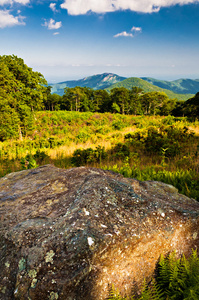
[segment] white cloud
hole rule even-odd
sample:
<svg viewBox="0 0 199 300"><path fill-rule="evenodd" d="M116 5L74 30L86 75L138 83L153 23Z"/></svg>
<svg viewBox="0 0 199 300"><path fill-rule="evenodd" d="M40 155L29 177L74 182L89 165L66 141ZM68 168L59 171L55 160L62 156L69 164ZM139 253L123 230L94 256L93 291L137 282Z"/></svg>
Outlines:
<svg viewBox="0 0 199 300"><path fill-rule="evenodd" d="M61 4L61 8L66 9L70 15L79 15L88 13L90 11L97 13L104 13L111 12L119 10L126 10L128 9L132 11L139 12L147 13L158 12L161 7L167 7L172 6L177 4L182 5L190 4L195 3L199 3L199 0L99 0L64 0L63 4Z"/></svg>
<svg viewBox="0 0 199 300"><path fill-rule="evenodd" d="M122 32L115 35L114 36L115 38L123 36L124 37L133 37L133 34L132 33L128 33L125 31Z"/></svg>
<svg viewBox="0 0 199 300"><path fill-rule="evenodd" d="M24 5L28 4L29 2L29 0L0 0L0 6L2 6L6 4L10 4L17 3Z"/></svg>
<svg viewBox="0 0 199 300"><path fill-rule="evenodd" d="M141 27L137 27L133 26L131 29L132 32L141 33L142 32L142 28Z"/></svg>
<svg viewBox="0 0 199 300"><path fill-rule="evenodd" d="M45 26L50 30L53 30L58 29L62 26L62 22L61 21L59 22L54 22L56 21L51 18L49 21L44 21L46 22L42 25Z"/></svg>
<svg viewBox="0 0 199 300"><path fill-rule="evenodd" d="M0 28L10 27L12 26L21 25L25 25L25 23L23 21L24 17L20 16L18 16L16 17L11 14L10 14L9 10L0 10Z"/></svg>
<svg viewBox="0 0 199 300"><path fill-rule="evenodd" d="M29 3L31 1L27 0L14 0L13 2L19 3L25 5Z"/></svg>
<svg viewBox="0 0 199 300"><path fill-rule="evenodd" d="M59 32L54 32L53 35L59 35Z"/></svg>
<svg viewBox="0 0 199 300"><path fill-rule="evenodd" d="M125 31L122 32L115 35L114 36L115 38L120 37L132 37L132 38L136 36L138 34L142 32L142 28L141 27L137 27L133 26L131 29L131 32L133 32L133 33L129 33Z"/></svg>
<svg viewBox="0 0 199 300"><path fill-rule="evenodd" d="M50 3L49 7L50 7L53 12L58 12L58 10L56 8L56 3Z"/></svg>
<svg viewBox="0 0 199 300"><path fill-rule="evenodd" d="M115 0L65 0L63 4L61 4L61 8L67 9L69 14L74 15L86 14L87 12L91 11L96 13L100 13L111 12L115 10L112 4L112 2Z"/></svg>

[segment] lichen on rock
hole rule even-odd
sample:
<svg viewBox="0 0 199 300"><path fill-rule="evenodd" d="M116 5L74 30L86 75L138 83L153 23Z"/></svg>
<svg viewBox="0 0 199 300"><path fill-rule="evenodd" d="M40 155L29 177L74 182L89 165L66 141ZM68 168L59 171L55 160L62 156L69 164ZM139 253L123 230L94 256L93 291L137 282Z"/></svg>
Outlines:
<svg viewBox="0 0 199 300"><path fill-rule="evenodd" d="M53 264L53 258L55 254L53 250L50 250L50 251L46 253L45 260L46 263L51 262L49 263Z"/></svg>

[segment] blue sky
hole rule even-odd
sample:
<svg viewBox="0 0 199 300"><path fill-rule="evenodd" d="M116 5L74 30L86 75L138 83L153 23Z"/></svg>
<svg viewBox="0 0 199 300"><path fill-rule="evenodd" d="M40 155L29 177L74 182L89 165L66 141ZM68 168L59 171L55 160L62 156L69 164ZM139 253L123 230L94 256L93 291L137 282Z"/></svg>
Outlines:
<svg viewBox="0 0 199 300"><path fill-rule="evenodd" d="M24 59L25 63L36 71L41 72L50 83L74 79L78 79L91 75L109 72L128 77L151 77L168 80L183 78L199 79L199 1L189 0L68 0L56 1L40 0L36 1L26 0L0 0L0 55L6 55L13 54Z"/></svg>

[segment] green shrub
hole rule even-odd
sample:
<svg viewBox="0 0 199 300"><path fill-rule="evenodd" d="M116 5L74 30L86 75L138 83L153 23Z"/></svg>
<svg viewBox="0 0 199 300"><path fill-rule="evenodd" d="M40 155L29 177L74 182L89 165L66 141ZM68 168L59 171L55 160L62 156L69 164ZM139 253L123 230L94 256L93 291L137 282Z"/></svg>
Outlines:
<svg viewBox="0 0 199 300"><path fill-rule="evenodd" d="M112 126L114 130L120 130L124 128L125 126L124 122L121 120L116 120L112 122Z"/></svg>
<svg viewBox="0 0 199 300"><path fill-rule="evenodd" d="M87 131L83 129L84 130L82 130L77 134L76 138L78 141L79 142L83 142L83 143L87 141L90 137L90 135Z"/></svg>
<svg viewBox="0 0 199 300"><path fill-rule="evenodd" d="M55 148L57 145L57 138L53 137L50 137L48 141L51 149Z"/></svg>
<svg viewBox="0 0 199 300"><path fill-rule="evenodd" d="M49 155L48 155L43 151L37 150L35 154L34 155L34 159L36 159L38 163L42 163L44 160L49 159L50 159Z"/></svg>
<svg viewBox="0 0 199 300"><path fill-rule="evenodd" d="M115 157L120 158L122 158L129 157L130 153L130 150L127 144L119 143L112 149L112 153L113 153Z"/></svg>
<svg viewBox="0 0 199 300"><path fill-rule="evenodd" d="M104 147L98 146L95 150L91 148L83 149L78 149L74 151L71 161L72 165L76 166L77 167L84 165L85 165L88 163L96 162L100 163L102 159L105 159L107 155Z"/></svg>
<svg viewBox="0 0 199 300"><path fill-rule="evenodd" d="M25 158L22 158L20 162L22 170L27 169L32 169L37 167L38 166L35 159L34 158L31 154L27 154Z"/></svg>

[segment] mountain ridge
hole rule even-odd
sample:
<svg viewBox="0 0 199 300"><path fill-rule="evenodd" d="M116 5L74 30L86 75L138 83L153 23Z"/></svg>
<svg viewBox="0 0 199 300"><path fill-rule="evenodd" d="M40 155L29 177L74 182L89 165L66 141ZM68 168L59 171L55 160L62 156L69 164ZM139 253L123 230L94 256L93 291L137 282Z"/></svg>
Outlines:
<svg viewBox="0 0 199 300"><path fill-rule="evenodd" d="M161 80L149 77L142 77L140 78L152 84L160 87L163 88L171 90L176 93L181 94L181 93L184 94L190 93L195 94L199 91L199 79L195 79L195 80L187 78L183 78L171 81Z"/></svg>
<svg viewBox="0 0 199 300"><path fill-rule="evenodd" d="M64 91L64 88L67 87L72 88L76 86L85 87L89 87L95 89L105 89L109 87L111 85L118 82L122 81L127 78L125 77L123 77L113 73L101 73L103 74L98 74L86 77L85 77L82 79L76 80L72 80L66 81L51 85L52 87L51 93L56 93L60 95L63 95Z"/></svg>
<svg viewBox="0 0 199 300"><path fill-rule="evenodd" d="M175 93L171 90L162 88L152 84L147 81L137 77L130 77L109 87L106 89L109 93L111 90L111 89L116 88L123 87L129 90L134 86L141 88L145 93L150 92L154 92L154 91L158 92L162 92L166 93L169 98L172 99L184 100L185 101L193 97L195 95L193 94L183 94Z"/></svg>
<svg viewBox="0 0 199 300"><path fill-rule="evenodd" d="M170 98L175 98L183 100L187 100L199 91L199 79L194 79L196 80L186 78L186 79L183 78L171 81L161 80L150 77L123 77L113 73L107 73L97 74L82 78L83 79L65 81L54 84L51 84L52 90L51 88L51 93L56 93L62 96L64 93L64 88L68 87L72 88L76 86L93 88L94 89L105 89L109 91L113 88L119 86L117 85L126 87L126 82L129 90L132 86L139 86L143 88L144 92L151 91L162 91L166 93ZM140 84L140 80L143 80L142 84ZM149 83L152 86L148 86Z"/></svg>

